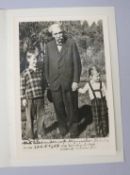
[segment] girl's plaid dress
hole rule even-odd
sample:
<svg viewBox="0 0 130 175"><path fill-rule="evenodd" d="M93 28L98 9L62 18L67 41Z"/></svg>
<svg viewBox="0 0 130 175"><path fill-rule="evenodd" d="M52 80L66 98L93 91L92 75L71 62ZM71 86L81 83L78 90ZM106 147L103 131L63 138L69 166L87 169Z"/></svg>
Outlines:
<svg viewBox="0 0 130 175"><path fill-rule="evenodd" d="M103 137L107 136L109 132L108 119L108 110L105 96L102 95L102 83L100 80L100 88L95 90L96 89L93 89L91 84L89 81L89 85L94 97L94 98L91 102L92 108L91 106L92 110L93 120L95 124L96 134L99 137ZM101 98L97 98L95 92L100 92L101 96Z"/></svg>

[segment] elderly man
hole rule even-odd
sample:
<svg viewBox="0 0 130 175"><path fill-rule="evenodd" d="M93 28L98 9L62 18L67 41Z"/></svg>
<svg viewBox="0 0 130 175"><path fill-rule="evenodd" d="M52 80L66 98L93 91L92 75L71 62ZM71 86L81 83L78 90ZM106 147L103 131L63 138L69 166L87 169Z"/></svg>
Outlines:
<svg viewBox="0 0 130 175"><path fill-rule="evenodd" d="M78 133L78 94L77 90L78 88L78 84L80 80L81 68L81 63L79 54L78 49L74 40L69 38L66 38L62 29L61 25L56 23L50 26L49 31L51 32L54 39L47 44L46 51L46 62L45 64L46 78L51 91L55 110L59 126L59 129L62 136L63 137L67 134L68 130L70 133L70 137L74 138L77 137Z"/></svg>

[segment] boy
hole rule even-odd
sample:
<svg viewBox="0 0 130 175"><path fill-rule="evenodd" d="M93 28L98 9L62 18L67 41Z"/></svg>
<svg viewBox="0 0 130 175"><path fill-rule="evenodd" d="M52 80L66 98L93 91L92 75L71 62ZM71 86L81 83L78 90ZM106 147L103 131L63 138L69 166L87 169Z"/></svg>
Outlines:
<svg viewBox="0 0 130 175"><path fill-rule="evenodd" d="M83 88L79 88L78 92L83 94L88 91L91 102L92 113L95 126L96 136L99 137L104 137L108 135L108 110L105 95L105 86L103 82L101 82L100 77L100 75L96 67L94 66L89 69L89 82L87 82Z"/></svg>
<svg viewBox="0 0 130 175"><path fill-rule="evenodd" d="M40 139L44 133L43 122L43 118L44 96L44 78L42 69L39 69L37 66L37 60L35 52L35 49L31 49L33 48L27 50L26 57L28 64L28 68L25 69L21 74L21 102L23 106L24 108L25 106L26 118L26 137L32 139L38 138ZM36 125L36 126L34 125L35 123Z"/></svg>

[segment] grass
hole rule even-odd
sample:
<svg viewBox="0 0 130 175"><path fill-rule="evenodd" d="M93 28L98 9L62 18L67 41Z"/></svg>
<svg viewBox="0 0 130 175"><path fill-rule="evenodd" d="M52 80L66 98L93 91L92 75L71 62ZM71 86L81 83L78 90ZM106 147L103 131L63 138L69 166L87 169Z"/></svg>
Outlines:
<svg viewBox="0 0 130 175"><path fill-rule="evenodd" d="M93 136L94 132L94 125L92 121L91 111L90 106L90 101L87 94L83 95L79 94L79 134L78 138L88 138ZM42 138L45 139L61 139L62 137L60 134L58 127L58 123L56 117L55 111L54 110L53 103L50 103L47 98L45 92L45 104L43 112L44 122L46 129L46 134L44 134ZM22 129L22 137L24 140L25 136L25 130L26 118L24 109L22 109ZM67 133L66 138L69 138L69 134L68 135Z"/></svg>

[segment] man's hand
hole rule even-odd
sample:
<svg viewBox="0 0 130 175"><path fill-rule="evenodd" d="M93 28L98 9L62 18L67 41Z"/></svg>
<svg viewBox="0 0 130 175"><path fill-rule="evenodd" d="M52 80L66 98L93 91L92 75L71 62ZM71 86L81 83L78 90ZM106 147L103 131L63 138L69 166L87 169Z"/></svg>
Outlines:
<svg viewBox="0 0 130 175"><path fill-rule="evenodd" d="M73 82L72 85L72 91L76 91L78 88L78 83L77 82Z"/></svg>
<svg viewBox="0 0 130 175"><path fill-rule="evenodd" d="M28 100L24 99L22 101L22 106L25 107L27 106L27 101Z"/></svg>

